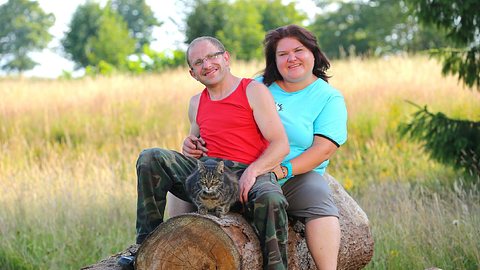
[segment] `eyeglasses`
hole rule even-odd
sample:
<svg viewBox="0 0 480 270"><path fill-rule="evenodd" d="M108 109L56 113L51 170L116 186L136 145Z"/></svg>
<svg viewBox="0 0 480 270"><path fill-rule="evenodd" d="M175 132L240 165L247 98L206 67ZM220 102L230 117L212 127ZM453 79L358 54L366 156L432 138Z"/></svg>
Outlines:
<svg viewBox="0 0 480 270"><path fill-rule="evenodd" d="M218 56L219 56L226 52L224 51L219 51L214 53L206 55L205 57L201 59L197 59L197 60L193 62L193 66L196 67L201 67L207 59L209 61L214 60L218 58Z"/></svg>

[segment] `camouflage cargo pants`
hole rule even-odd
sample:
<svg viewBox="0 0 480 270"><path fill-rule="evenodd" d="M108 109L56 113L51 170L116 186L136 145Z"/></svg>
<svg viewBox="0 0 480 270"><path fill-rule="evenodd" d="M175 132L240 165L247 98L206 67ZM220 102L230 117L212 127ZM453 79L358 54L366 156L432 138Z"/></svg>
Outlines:
<svg viewBox="0 0 480 270"><path fill-rule="evenodd" d="M185 180L192 172L196 168L197 160L174 151L155 148L143 150L137 161L138 193L136 231L136 241L138 245L162 222L166 205L166 199L168 191L183 200L190 201L185 189ZM288 222L286 210L288 204L276 179L271 172L258 177L256 182L249 193L249 200L245 208L245 217L251 221L259 237L263 252L264 264L264 269L287 269L287 242ZM240 176L247 166L237 162L226 161L226 165Z"/></svg>

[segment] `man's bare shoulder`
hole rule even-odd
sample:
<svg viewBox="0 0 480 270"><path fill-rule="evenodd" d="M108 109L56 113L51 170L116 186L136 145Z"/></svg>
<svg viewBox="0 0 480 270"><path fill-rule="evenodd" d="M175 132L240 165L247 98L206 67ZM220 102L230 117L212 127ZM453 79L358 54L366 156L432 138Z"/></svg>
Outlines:
<svg viewBox="0 0 480 270"><path fill-rule="evenodd" d="M247 89L247 95L257 96L258 95L262 95L269 92L268 88L262 83L258 82L259 81L252 80L248 85L246 91Z"/></svg>
<svg viewBox="0 0 480 270"><path fill-rule="evenodd" d="M251 108L255 110L262 107L266 106L268 107L271 103L273 107L274 106L273 99L272 95L268 89L264 84L257 81L251 81L247 87L246 91L247 97L248 100Z"/></svg>
<svg viewBox="0 0 480 270"><path fill-rule="evenodd" d="M248 84L247 89L250 88L258 88L267 89L267 87L262 83L255 80L253 80Z"/></svg>
<svg viewBox="0 0 480 270"><path fill-rule="evenodd" d="M198 104L200 100L201 93L199 93L195 95L190 98L190 103L191 107L192 105L194 106L198 105Z"/></svg>

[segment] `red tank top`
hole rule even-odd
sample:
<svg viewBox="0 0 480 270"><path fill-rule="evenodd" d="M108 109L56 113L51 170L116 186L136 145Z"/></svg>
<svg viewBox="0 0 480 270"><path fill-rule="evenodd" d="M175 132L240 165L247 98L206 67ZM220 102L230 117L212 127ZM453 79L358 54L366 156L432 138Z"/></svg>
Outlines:
<svg viewBox="0 0 480 270"><path fill-rule="evenodd" d="M208 156L222 158L247 164L251 163L259 157L267 147L268 142L261 133L255 121L252 110L247 99L246 91L247 85L253 80L243 78L236 89L227 97L221 100L212 101L206 88L201 94L198 108L196 121L200 130L200 135L204 140L208 149Z"/></svg>

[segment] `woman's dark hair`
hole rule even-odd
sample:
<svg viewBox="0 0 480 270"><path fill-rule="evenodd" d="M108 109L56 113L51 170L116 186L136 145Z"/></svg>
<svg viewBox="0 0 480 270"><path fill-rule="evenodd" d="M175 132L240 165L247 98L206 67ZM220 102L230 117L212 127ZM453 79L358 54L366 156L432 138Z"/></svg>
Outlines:
<svg viewBox="0 0 480 270"><path fill-rule="evenodd" d="M313 74L327 82L329 77L326 74L326 70L330 69L330 64L327 58L320 49L315 36L306 29L296 25L289 25L280 27L270 31L266 34L264 41L264 50L266 62L266 65L263 76L264 77L263 82L265 85L270 86L274 82L278 80L284 80L277 68L276 63L276 51L279 41L284 38L288 37L296 39L313 53L315 61L314 60Z"/></svg>

